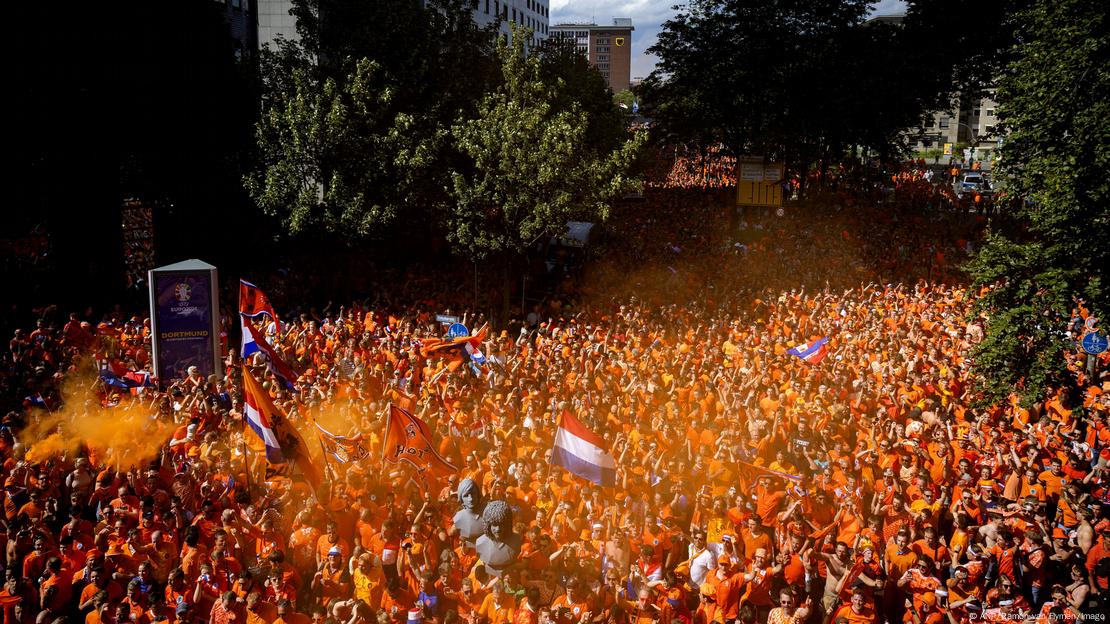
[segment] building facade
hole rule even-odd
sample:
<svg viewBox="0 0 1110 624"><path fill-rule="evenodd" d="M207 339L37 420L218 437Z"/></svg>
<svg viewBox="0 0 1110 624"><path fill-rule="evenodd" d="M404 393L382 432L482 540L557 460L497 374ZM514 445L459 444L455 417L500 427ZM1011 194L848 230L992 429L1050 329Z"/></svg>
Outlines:
<svg viewBox="0 0 1110 624"><path fill-rule="evenodd" d="M485 27L497 21L500 15L501 22L498 33L508 36L510 32L510 24L515 24L531 29L533 33L532 41L533 45L549 37L549 0L471 0L475 21L480 27Z"/></svg>
<svg viewBox="0 0 1110 624"><path fill-rule="evenodd" d="M547 38L549 29L549 8L550 0L468 0L476 23L482 28L500 20L499 33L505 35L510 34L510 24L515 24L529 28L533 31L532 43L537 43ZM255 0L257 4L257 41L259 47L268 44L272 45L279 36L294 41L297 37L295 18L289 14L293 0ZM241 0L244 4L249 0Z"/></svg>
<svg viewBox="0 0 1110 624"><path fill-rule="evenodd" d="M998 104L991 88L984 97L969 104L965 104L959 111L941 111L934 114L931 125L923 128L921 132L917 133L918 139L914 147L916 152L925 152L930 150L943 149L946 144L951 145L953 149L952 157L961 158L970 155L972 159L982 161L988 165L994 161L1002 141L998 126L999 121L997 115Z"/></svg>
<svg viewBox="0 0 1110 624"><path fill-rule="evenodd" d="M631 18L614 18L612 25L584 24L558 24L550 28L550 35L565 40L573 41L577 49L585 54L591 64L596 67L606 80L611 90L616 93L626 90L631 86L631 61L632 35L634 28Z"/></svg>
<svg viewBox="0 0 1110 624"><path fill-rule="evenodd" d="M298 37L296 29L296 20L290 13L292 6L292 0L255 0L257 9L257 44L259 48L268 45L273 47L276 40L281 37L287 40L296 40Z"/></svg>

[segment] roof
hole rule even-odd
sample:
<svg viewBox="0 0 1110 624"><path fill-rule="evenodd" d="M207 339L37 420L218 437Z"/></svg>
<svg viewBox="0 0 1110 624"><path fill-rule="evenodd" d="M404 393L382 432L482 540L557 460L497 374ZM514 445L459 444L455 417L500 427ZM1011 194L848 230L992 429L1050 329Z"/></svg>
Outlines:
<svg viewBox="0 0 1110 624"><path fill-rule="evenodd" d="M182 271L205 270L215 269L216 267L197 259L190 259L153 269L155 271Z"/></svg>
<svg viewBox="0 0 1110 624"><path fill-rule="evenodd" d="M889 14L874 15L867 19L867 23L885 23L897 25L902 24L906 16L906 13L895 13Z"/></svg>
<svg viewBox="0 0 1110 624"><path fill-rule="evenodd" d="M601 25L593 23L567 23L555 24L550 26L550 30L604 30L623 29L634 30L631 18L613 18L613 23L608 25Z"/></svg>

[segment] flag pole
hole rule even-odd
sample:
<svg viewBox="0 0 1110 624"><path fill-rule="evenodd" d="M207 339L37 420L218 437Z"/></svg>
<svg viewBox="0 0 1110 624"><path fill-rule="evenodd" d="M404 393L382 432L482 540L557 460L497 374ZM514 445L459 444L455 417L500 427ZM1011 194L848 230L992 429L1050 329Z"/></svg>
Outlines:
<svg viewBox="0 0 1110 624"><path fill-rule="evenodd" d="M391 403L387 403L385 407L385 411L384 415L385 419L385 430L382 437L381 473L385 475L386 454L388 439L388 435L390 430L391 408L390 410Z"/></svg>
<svg viewBox="0 0 1110 624"><path fill-rule="evenodd" d="M245 478L246 476L246 485L248 494L252 494L251 474L250 461L247 453L247 449L245 431L240 434L241 440L241 447L243 459Z"/></svg>
<svg viewBox="0 0 1110 624"><path fill-rule="evenodd" d="M328 459L328 454L320 435L317 431L318 442L319 441L325 466L325 471L328 475L330 481L334 482L337 476Z"/></svg>
<svg viewBox="0 0 1110 624"><path fill-rule="evenodd" d="M557 465L554 461L556 445L557 434L553 439L550 458L549 459L549 466L553 467ZM560 412L557 417L558 419L557 427L562 425L562 413Z"/></svg>

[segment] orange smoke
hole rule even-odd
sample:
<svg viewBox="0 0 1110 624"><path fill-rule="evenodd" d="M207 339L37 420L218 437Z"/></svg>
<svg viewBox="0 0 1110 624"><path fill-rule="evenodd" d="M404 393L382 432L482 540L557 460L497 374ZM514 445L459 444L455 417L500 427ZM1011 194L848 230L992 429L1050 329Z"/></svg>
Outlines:
<svg viewBox="0 0 1110 624"><path fill-rule="evenodd" d="M126 470L133 466L140 466L154 458L176 428L175 424L157 419L156 414L138 397L128 396L115 408L103 407L95 390L96 376L92 370L86 370L67 381L60 392L64 407L56 412L39 412L19 437L30 447L25 457L30 462L39 462L62 453L75 454L83 446L87 446L93 462Z"/></svg>

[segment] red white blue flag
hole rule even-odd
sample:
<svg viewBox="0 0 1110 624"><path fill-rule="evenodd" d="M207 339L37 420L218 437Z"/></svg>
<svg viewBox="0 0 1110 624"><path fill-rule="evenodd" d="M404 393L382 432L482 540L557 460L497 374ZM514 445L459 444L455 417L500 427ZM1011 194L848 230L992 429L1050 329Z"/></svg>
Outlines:
<svg viewBox="0 0 1110 624"><path fill-rule="evenodd" d="M291 390L295 388L295 384L299 376L282 358L251 323L241 316L244 319L242 323L243 331L243 354L244 358L252 353L260 351L266 355L270 371L280 380L285 387Z"/></svg>
<svg viewBox="0 0 1110 624"><path fill-rule="evenodd" d="M607 443L599 436L588 429L569 412L564 411L556 434L552 457L552 464L561 466L573 474L601 486L612 487L616 485L616 461L609 452Z"/></svg>
<svg viewBox="0 0 1110 624"><path fill-rule="evenodd" d="M810 364L815 364L820 362L827 354L827 338L822 338L811 343L804 343L786 351L790 354L800 358Z"/></svg>

